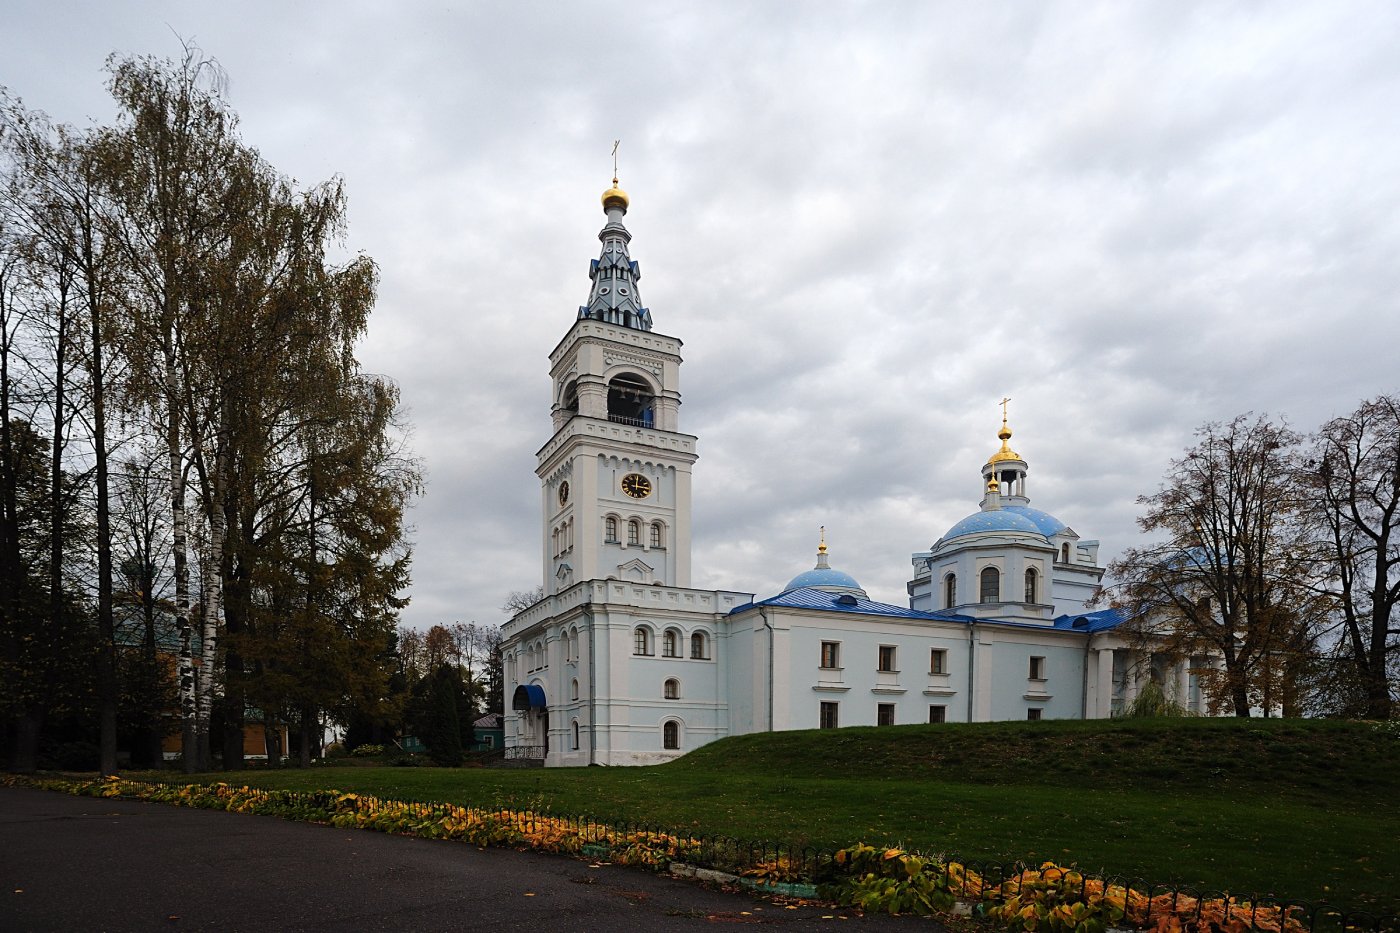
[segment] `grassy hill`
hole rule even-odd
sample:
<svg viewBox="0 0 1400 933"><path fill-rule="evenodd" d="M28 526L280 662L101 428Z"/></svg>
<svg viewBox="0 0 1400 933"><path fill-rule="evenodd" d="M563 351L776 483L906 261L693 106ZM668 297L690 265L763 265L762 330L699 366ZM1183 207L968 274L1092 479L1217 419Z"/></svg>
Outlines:
<svg viewBox="0 0 1400 933"><path fill-rule="evenodd" d="M331 786L408 799L445 800L478 805L506 804L751 839L779 839L832 847L858 842L889 843L981 860L1055 861L1156 882L1312 899L1400 913L1400 726L1338 722L1235 720L1008 723L840 729L742 736L715 742L662 767L526 771L366 768L248 773L248 783L302 789Z"/></svg>

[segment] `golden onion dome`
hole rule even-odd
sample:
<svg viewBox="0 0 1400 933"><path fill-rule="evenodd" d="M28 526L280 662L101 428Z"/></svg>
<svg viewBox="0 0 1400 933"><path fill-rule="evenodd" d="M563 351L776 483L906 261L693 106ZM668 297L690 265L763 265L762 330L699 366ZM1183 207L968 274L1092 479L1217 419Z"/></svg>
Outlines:
<svg viewBox="0 0 1400 933"><path fill-rule="evenodd" d="M607 211L618 208L625 212L630 202L627 193L618 187L618 179L614 175L612 187L604 192L601 199L604 210Z"/></svg>
<svg viewBox="0 0 1400 933"><path fill-rule="evenodd" d="M1021 456L1009 447L1009 441L1012 436L1012 431L1004 420L1001 430L998 433L998 437L1002 442L1001 448L989 458L988 464L992 464L1007 461L1022 461Z"/></svg>

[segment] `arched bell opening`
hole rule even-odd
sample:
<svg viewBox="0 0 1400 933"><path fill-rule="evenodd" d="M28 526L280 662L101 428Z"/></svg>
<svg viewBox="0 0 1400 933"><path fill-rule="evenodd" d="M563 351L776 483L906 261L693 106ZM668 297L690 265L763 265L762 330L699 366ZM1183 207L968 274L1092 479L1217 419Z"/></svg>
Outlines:
<svg viewBox="0 0 1400 933"><path fill-rule="evenodd" d="M640 377L629 373L623 373L613 378L608 385L608 419L613 422L651 428L654 422L654 397L650 385Z"/></svg>
<svg viewBox="0 0 1400 933"><path fill-rule="evenodd" d="M571 415L576 415L579 410L578 386L576 381L571 381L566 386L561 397L561 409Z"/></svg>

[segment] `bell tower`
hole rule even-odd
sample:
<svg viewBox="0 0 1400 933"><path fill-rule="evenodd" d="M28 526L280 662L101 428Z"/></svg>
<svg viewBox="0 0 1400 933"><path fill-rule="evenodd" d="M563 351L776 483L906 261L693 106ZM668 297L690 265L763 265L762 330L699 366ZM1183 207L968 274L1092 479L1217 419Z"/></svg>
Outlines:
<svg viewBox="0 0 1400 933"><path fill-rule="evenodd" d="M696 458L696 437L679 432L681 340L653 332L651 312L642 303L639 291L640 267L629 255L630 234L622 222L630 202L615 178L601 200L607 220L599 234L601 254L590 266L591 287L587 304L580 306L574 323L550 355L554 436L537 453L537 474L541 480L544 589L550 595L584 580L613 578L635 583L690 586L691 471Z"/></svg>

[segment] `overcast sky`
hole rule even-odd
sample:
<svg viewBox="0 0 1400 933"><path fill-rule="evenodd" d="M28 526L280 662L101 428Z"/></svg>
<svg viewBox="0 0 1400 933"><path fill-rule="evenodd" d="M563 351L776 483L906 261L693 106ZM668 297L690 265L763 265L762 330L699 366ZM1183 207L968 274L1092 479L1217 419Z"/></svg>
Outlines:
<svg viewBox="0 0 1400 933"><path fill-rule="evenodd" d="M1031 499L1114 556L1138 541L1136 496L1153 491L1201 422L1267 410L1306 430L1376 394L1400 390L1400 4L1362 3L627 3L95 2L48 0L10 5L0 29L0 84L63 123L112 120L102 63L110 52L178 57L182 36L222 63L246 141L303 185L343 175L351 201L347 249L372 255L383 281L361 361L400 384L428 485L413 511L415 559L408 624L499 620L503 597L541 582L539 494L533 454L550 436L548 355L586 300L613 140L621 137L620 180L633 202L626 221L656 329L684 340L682 430L696 435L694 585L770 594L814 562L818 525L827 525L833 565L855 575L877 600L904 604L911 557L977 506L981 465L997 447L1001 397L1009 395L1014 447L1029 461Z"/></svg>

